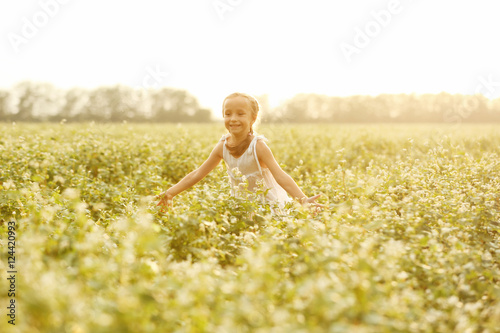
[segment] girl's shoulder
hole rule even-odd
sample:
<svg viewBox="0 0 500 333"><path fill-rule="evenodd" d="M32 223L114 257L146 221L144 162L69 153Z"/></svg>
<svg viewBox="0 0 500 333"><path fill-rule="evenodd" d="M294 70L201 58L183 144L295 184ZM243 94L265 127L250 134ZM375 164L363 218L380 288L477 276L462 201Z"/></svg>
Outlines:
<svg viewBox="0 0 500 333"><path fill-rule="evenodd" d="M257 149L257 146L261 145L264 142L269 140L263 135L258 135L257 133L253 133L254 136L249 146L252 150Z"/></svg>
<svg viewBox="0 0 500 333"><path fill-rule="evenodd" d="M223 158L224 148L224 140L222 139L220 140L219 140L213 149L212 153L215 153L217 157Z"/></svg>
<svg viewBox="0 0 500 333"><path fill-rule="evenodd" d="M266 142L270 141L263 135L259 135L255 134L255 136L253 140L254 148L256 152L257 153L261 152L264 149L269 149L266 143Z"/></svg>

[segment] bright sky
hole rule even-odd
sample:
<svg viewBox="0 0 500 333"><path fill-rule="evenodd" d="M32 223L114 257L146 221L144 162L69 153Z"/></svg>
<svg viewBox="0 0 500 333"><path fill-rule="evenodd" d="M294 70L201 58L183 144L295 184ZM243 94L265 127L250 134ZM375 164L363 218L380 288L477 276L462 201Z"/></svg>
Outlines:
<svg viewBox="0 0 500 333"><path fill-rule="evenodd" d="M1 0L0 5L0 88L8 88L23 80L49 82L61 88L123 84L135 87L164 86L186 89L197 97L202 105L213 109L217 115L224 96L236 90L258 95L268 93L273 104L300 92L311 92L340 96L360 94L401 93L438 93L442 91L466 94L482 93L491 98L500 96L500 46L498 37L500 4L499 0L343 0L109 0L31 0L13 1Z"/></svg>

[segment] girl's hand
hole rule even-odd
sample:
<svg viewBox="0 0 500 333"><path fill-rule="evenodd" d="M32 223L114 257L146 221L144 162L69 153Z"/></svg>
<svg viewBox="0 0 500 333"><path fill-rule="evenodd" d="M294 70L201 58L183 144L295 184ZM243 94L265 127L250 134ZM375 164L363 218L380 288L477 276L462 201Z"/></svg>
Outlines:
<svg viewBox="0 0 500 333"><path fill-rule="evenodd" d="M168 207L173 208L173 198L174 196L169 193L167 191L164 192L156 196L157 199L160 199L159 204L158 202L157 206L160 206L162 212L164 212L168 211Z"/></svg>
<svg viewBox="0 0 500 333"><path fill-rule="evenodd" d="M319 194L308 198L306 197L301 199L300 202L303 205L307 207L314 207L315 209L316 214L320 209L325 208L325 206L315 202L321 195L322 194Z"/></svg>
<svg viewBox="0 0 500 333"><path fill-rule="evenodd" d="M306 197L300 199L300 203L304 205L307 204L311 204L315 206L319 206L323 207L324 206L314 202L322 195L320 194L316 195L308 198Z"/></svg>

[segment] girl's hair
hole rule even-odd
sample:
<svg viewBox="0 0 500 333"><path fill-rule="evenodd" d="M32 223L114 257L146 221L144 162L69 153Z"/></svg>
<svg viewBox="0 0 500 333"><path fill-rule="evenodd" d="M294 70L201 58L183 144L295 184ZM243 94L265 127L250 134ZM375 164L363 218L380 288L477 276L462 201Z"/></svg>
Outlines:
<svg viewBox="0 0 500 333"><path fill-rule="evenodd" d="M256 122L258 117L259 109L260 111L260 106L256 98L248 94L239 92L235 92L227 96L224 100L222 106L222 113L224 117L224 105L227 99L238 97L244 97L249 103L251 109L252 115ZM226 142L226 146L231 154L236 157L241 156L247 149L253 138L253 124L251 125L248 137L236 146L229 146Z"/></svg>

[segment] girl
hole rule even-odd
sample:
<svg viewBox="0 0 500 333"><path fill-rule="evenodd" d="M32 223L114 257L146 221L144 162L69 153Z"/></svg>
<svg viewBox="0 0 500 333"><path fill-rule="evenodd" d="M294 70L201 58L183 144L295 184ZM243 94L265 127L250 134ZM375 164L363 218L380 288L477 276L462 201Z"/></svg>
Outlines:
<svg viewBox="0 0 500 333"><path fill-rule="evenodd" d="M237 92L225 97L223 104L223 114L225 126L229 133L223 136L217 144L206 161L199 167L190 173L169 189L157 196L160 200L157 206L161 206L162 210L172 206L172 199L178 194L196 184L218 165L221 159L225 160L232 187L232 195L238 195L236 191L240 185L247 182L249 191L255 190L259 183L264 185L268 190L265 198L283 207L286 202L291 201L286 192L303 204L313 204L317 207L323 207L315 202L320 195L308 197L304 194L292 178L284 172L276 161L270 149L264 141L265 137L254 135L253 126L258 117L259 103L255 98L247 94Z"/></svg>

